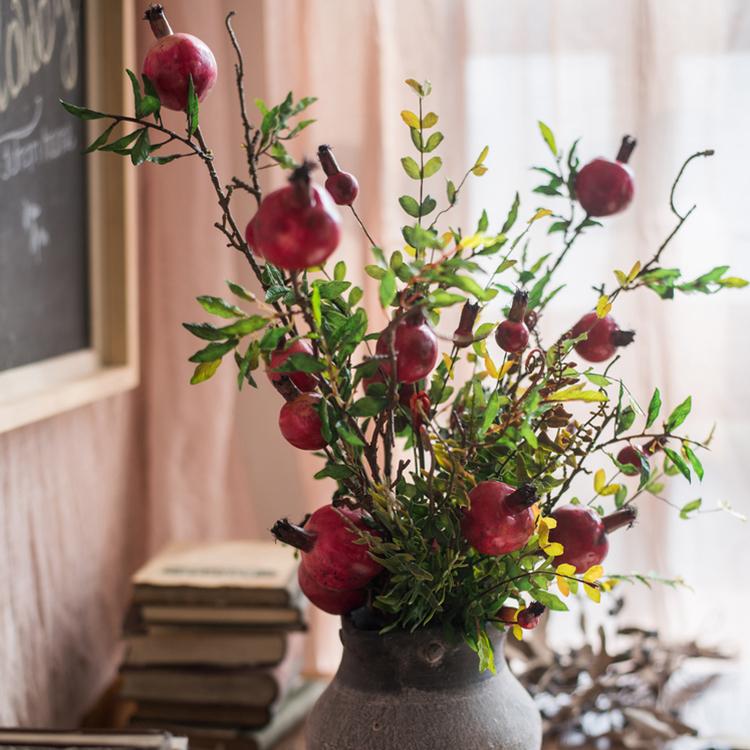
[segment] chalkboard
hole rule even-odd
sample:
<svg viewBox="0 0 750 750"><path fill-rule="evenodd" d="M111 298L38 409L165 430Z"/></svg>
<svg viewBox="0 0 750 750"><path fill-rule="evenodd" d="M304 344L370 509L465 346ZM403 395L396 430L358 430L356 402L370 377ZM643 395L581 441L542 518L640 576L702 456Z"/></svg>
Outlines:
<svg viewBox="0 0 750 750"><path fill-rule="evenodd" d="M85 103L84 18L82 0L0 0L0 372L89 347L90 341L89 280L87 237L86 157L82 152L86 144L85 124L63 111L58 99Z"/></svg>

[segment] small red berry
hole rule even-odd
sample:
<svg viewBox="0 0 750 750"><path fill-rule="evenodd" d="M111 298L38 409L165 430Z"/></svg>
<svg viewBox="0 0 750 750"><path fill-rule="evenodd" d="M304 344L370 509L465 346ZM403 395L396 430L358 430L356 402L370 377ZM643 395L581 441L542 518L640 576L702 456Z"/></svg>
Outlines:
<svg viewBox="0 0 750 750"><path fill-rule="evenodd" d="M585 165L576 176L575 187L576 198L589 216L599 217L608 216L624 210L631 203L634 193L634 178L632 169L626 164L636 144L635 139L625 135L615 161L602 158L598 158Z"/></svg>
<svg viewBox="0 0 750 750"><path fill-rule="evenodd" d="M530 630L536 628L539 622L541 617L545 611L546 607L539 602L533 601L524 609L518 614L517 620L518 624L524 629Z"/></svg>
<svg viewBox="0 0 750 750"><path fill-rule="evenodd" d="M556 564L566 563L571 565L580 573L584 573L593 566L601 563L605 558L609 549L607 534L625 525L632 525L637 515L635 506L627 506L603 518L587 507L567 505L553 511L552 516L557 522L557 526L549 532L549 542L562 544L564 550L562 555L556 558Z"/></svg>
<svg viewBox="0 0 750 750"><path fill-rule="evenodd" d="M408 314L395 325L395 332L390 325L381 333L376 345L376 354L387 357L390 353L390 340L392 335L396 359L396 377L399 383L414 383L426 377L435 366L438 356L438 346L436 334L427 323L421 310L415 310ZM387 374L390 370L390 361L384 360L379 367Z"/></svg>
<svg viewBox="0 0 750 750"><path fill-rule="evenodd" d="M294 446L302 450L320 450L327 444L322 434L322 425L318 409L321 399L318 394L303 393L282 406L279 416L279 427L284 438Z"/></svg>
<svg viewBox="0 0 750 750"><path fill-rule="evenodd" d="M272 192L264 199L255 217L254 238L261 253L270 263L288 270L301 270L322 264L334 251L339 244L341 233L341 218L326 189L311 183L309 175L311 164L305 163L293 172L289 185Z"/></svg>
<svg viewBox="0 0 750 750"><path fill-rule="evenodd" d="M617 455L617 460L621 465L632 467L632 473L640 472L642 467L641 458L643 454L641 451L630 445L627 445L621 449Z"/></svg>
<svg viewBox="0 0 750 750"><path fill-rule="evenodd" d="M289 377L299 391L306 392L314 391L317 386L317 381L315 377L309 373L300 371L281 373L272 371L282 366L287 359L293 354L298 353L306 354L310 356L314 355L313 347L307 339L298 339L284 349L274 351L271 355L269 366L267 373L270 380L274 382L280 381L284 375Z"/></svg>
<svg viewBox="0 0 750 750"><path fill-rule="evenodd" d="M518 353L524 350L528 344L529 336L529 330L524 321L528 300L528 294L523 291L516 291L514 295L512 305L507 318L498 325L495 334L495 338L499 347L509 353Z"/></svg>
<svg viewBox="0 0 750 750"><path fill-rule="evenodd" d="M327 588L316 581L314 577L308 572L307 567L303 564L298 567L298 579L301 590L312 603L320 609L330 614L339 615L346 614L364 604L367 595L363 589L345 590L335 590Z"/></svg>
<svg viewBox="0 0 750 750"><path fill-rule="evenodd" d="M521 548L526 544L534 530L534 515L531 507L537 500L537 494L532 485L526 484L517 489L502 482L494 481L482 481L469 492L470 507L464 511L461 526L463 536L479 553L491 555L503 555Z"/></svg>
<svg viewBox="0 0 750 750"><path fill-rule="evenodd" d="M341 171L329 145L321 145L318 150L318 156L322 167L327 177L325 186L337 205L351 205L358 195L359 187L356 178L350 173Z"/></svg>
<svg viewBox="0 0 750 750"><path fill-rule="evenodd" d="M600 319L594 311L583 316L573 328L571 332L572 337L577 338L585 333L588 337L575 345L576 352L584 359L590 362L601 362L611 358L615 354L618 347L622 347L632 343L636 332L621 330L613 318L608 315Z"/></svg>
<svg viewBox="0 0 750 750"><path fill-rule="evenodd" d="M208 46L195 36L185 33L173 33L160 4L153 4L146 10L145 17L149 22L157 40L147 53L143 63L142 72L154 85L162 106L177 111L184 111L187 104L189 81L191 76L195 92L199 100L203 100L217 80L217 65L213 54Z"/></svg>

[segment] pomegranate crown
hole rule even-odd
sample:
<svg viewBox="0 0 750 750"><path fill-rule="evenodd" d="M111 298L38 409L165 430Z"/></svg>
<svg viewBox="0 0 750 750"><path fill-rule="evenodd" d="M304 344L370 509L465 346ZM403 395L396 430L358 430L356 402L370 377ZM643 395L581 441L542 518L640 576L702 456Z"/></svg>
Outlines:
<svg viewBox="0 0 750 750"><path fill-rule="evenodd" d="M538 494L536 489L532 483L525 483L508 495L506 499L508 506L517 512L519 512L532 506L538 499Z"/></svg>
<svg viewBox="0 0 750 750"><path fill-rule="evenodd" d="M629 135L625 135L622 139L621 144L616 157L616 161L625 164L628 162L637 144L637 140Z"/></svg>

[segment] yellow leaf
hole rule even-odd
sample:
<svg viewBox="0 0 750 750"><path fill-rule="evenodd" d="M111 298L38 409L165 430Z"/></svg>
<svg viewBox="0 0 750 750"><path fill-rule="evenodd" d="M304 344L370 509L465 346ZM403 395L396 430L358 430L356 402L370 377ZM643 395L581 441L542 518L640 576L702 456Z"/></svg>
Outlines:
<svg viewBox="0 0 750 750"><path fill-rule="evenodd" d="M556 518L549 516L540 517L539 523L544 526L548 529L552 529L556 528L558 524Z"/></svg>
<svg viewBox="0 0 750 750"><path fill-rule="evenodd" d="M599 584L602 590L609 592L620 582L616 579L609 579Z"/></svg>
<svg viewBox="0 0 750 750"><path fill-rule="evenodd" d="M595 491L599 494L604 487L606 482L606 477L604 469L599 468L596 472L594 478L594 487Z"/></svg>
<svg viewBox="0 0 750 750"><path fill-rule="evenodd" d="M441 239L443 246L447 245L449 242L453 240L453 233L449 231L445 231L441 237Z"/></svg>
<svg viewBox="0 0 750 750"><path fill-rule="evenodd" d="M558 590L563 597L567 597L570 593L570 589L568 585L568 581L564 578L558 575L556 578Z"/></svg>
<svg viewBox="0 0 750 750"><path fill-rule="evenodd" d="M587 595L593 602L599 603L601 599L601 594L600 589L589 584L584 584L584 588Z"/></svg>
<svg viewBox="0 0 750 750"><path fill-rule="evenodd" d="M574 576L576 572L575 568L572 564L568 563L562 563L556 567L556 573L563 575L570 576Z"/></svg>
<svg viewBox="0 0 750 750"><path fill-rule="evenodd" d="M595 402L605 402L609 400L607 395L598 391L585 391L581 390L583 386L579 385L557 391L546 397L546 401L572 401Z"/></svg>
<svg viewBox="0 0 750 750"><path fill-rule="evenodd" d="M512 632L514 636L517 640L522 641L523 639L523 630L518 624L512 626Z"/></svg>
<svg viewBox="0 0 750 750"><path fill-rule="evenodd" d="M487 166L480 165L472 168L471 172L476 176L481 176L485 174L488 170Z"/></svg>
<svg viewBox="0 0 750 750"><path fill-rule="evenodd" d="M476 233L462 238L459 244L459 248L463 249L466 248L472 249L484 243L484 235L480 233Z"/></svg>
<svg viewBox="0 0 750 750"><path fill-rule="evenodd" d="M640 261L636 261L636 262L633 266L628 274L627 279L628 284L633 281L641 270L641 265Z"/></svg>
<svg viewBox="0 0 750 750"><path fill-rule="evenodd" d="M720 280L721 287L734 288L742 288L748 285L748 281L742 278L736 277L725 277Z"/></svg>
<svg viewBox="0 0 750 750"><path fill-rule="evenodd" d="M551 557L556 557L562 555L564 552L564 548L562 544L558 543L552 543L542 547L545 554Z"/></svg>
<svg viewBox="0 0 750 750"><path fill-rule="evenodd" d="M532 218L528 220L528 224L531 224L540 219L553 213L550 209L539 209Z"/></svg>
<svg viewBox="0 0 750 750"><path fill-rule="evenodd" d="M485 353L484 358L485 365L490 376L495 379L499 378L499 373L496 367L489 354Z"/></svg>
<svg viewBox="0 0 750 750"><path fill-rule="evenodd" d="M508 373L515 363L515 361L511 359L507 359L503 364L500 369L498 377L501 378L505 376Z"/></svg>
<svg viewBox="0 0 750 750"><path fill-rule="evenodd" d="M475 163L475 167L482 165L488 155L489 151L489 146L485 146L482 150Z"/></svg>
<svg viewBox="0 0 750 750"><path fill-rule="evenodd" d="M436 113L430 111L422 120L422 128L430 128L436 125L439 119Z"/></svg>
<svg viewBox="0 0 750 750"><path fill-rule="evenodd" d="M614 270L614 274L620 286L626 286L627 282L627 276L623 271L619 270Z"/></svg>
<svg viewBox="0 0 750 750"><path fill-rule="evenodd" d="M590 583L594 582L598 579L602 577L604 573L604 568L600 565L595 565L591 567L584 573L583 578L585 582Z"/></svg>
<svg viewBox="0 0 750 750"><path fill-rule="evenodd" d="M603 496L608 496L616 494L620 488L620 484L610 484L601 489L602 490L598 493Z"/></svg>
<svg viewBox="0 0 750 750"><path fill-rule="evenodd" d="M448 377L453 380L454 374L454 368L453 370L454 363L448 353L443 352L442 357L448 372Z"/></svg>
<svg viewBox="0 0 750 750"><path fill-rule="evenodd" d="M596 306L596 313L598 318L603 318L612 310L612 305L606 295L602 295L599 299Z"/></svg>
<svg viewBox="0 0 750 750"><path fill-rule="evenodd" d="M409 127L417 129L419 128L419 120L418 116L414 113L408 110L401 111L401 118Z"/></svg>
<svg viewBox="0 0 750 750"><path fill-rule="evenodd" d="M409 245L405 245L403 248L403 252L410 256L411 257L416 257L416 249Z"/></svg>

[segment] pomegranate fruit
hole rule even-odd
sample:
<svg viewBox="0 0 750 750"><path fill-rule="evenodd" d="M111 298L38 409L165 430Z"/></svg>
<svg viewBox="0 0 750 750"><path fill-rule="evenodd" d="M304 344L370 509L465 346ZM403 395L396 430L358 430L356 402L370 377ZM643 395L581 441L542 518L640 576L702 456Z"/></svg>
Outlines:
<svg viewBox="0 0 750 750"><path fill-rule="evenodd" d="M631 203L634 193L634 175L627 163L636 145L636 140L626 135L622 140L619 151L614 161L603 158L597 158L585 165L576 176L575 185L576 198L588 215L596 217L610 216L623 210Z"/></svg>
<svg viewBox="0 0 750 750"><path fill-rule="evenodd" d="M318 149L318 157L326 177L325 187L337 205L351 205L358 195L359 187L356 178L350 173L341 171L330 146L322 144Z"/></svg>
<svg viewBox="0 0 750 750"><path fill-rule="evenodd" d="M524 350L528 344L529 336L529 330L524 321L528 300L528 294L524 291L516 291L514 295L513 300L507 319L499 324L495 332L495 338L499 347L509 353L518 353Z"/></svg>
<svg viewBox="0 0 750 750"><path fill-rule="evenodd" d="M245 239L250 249L257 255L262 256L262 254L256 243L255 236L255 215L248 223L245 230Z"/></svg>
<svg viewBox="0 0 750 750"><path fill-rule="evenodd" d="M299 549L302 555L302 565L317 584L327 589L336 591L360 589L372 580L383 569L370 555L367 545L360 543L356 529L366 529L362 511L325 505L317 509L302 527L291 523L287 519L277 522L271 531L278 539Z"/></svg>
<svg viewBox="0 0 750 750"><path fill-rule="evenodd" d="M613 318L608 315L600 319L594 311L583 316L572 329L571 334L574 338L586 333L588 337L575 345L575 349L579 356L590 362L601 362L611 358L615 353L618 347L626 346L634 340L635 332L631 331L621 330Z"/></svg>
<svg viewBox="0 0 750 750"><path fill-rule="evenodd" d="M313 347L307 339L298 339L284 349L277 350L272 353L270 359L269 367L267 374L270 380L277 383L283 376L287 376L301 392L307 392L314 391L317 386L317 380L312 374L300 371L281 373L272 371L282 366L291 355L297 353L302 353L310 356L314 355Z"/></svg>
<svg viewBox="0 0 750 750"><path fill-rule="evenodd" d="M549 538L550 542L563 544L563 555L556 558L556 564L566 563L572 565L578 573L584 573L593 566L601 563L605 558L609 549L608 534L623 526L631 526L637 515L635 506L628 506L601 518L595 511L583 506L568 505L555 510L551 515L557 522L557 526L550 530Z"/></svg>
<svg viewBox="0 0 750 750"><path fill-rule="evenodd" d="M321 450L327 443L322 434L322 424L318 410L321 399L318 394L304 393L282 405L279 416L279 427L284 438L294 446L302 450Z"/></svg>
<svg viewBox="0 0 750 750"><path fill-rule="evenodd" d="M381 333L376 344L376 354L389 357L391 335L393 335L393 344L396 356L396 380L401 383L414 383L426 377L435 366L438 356L438 344L436 334L427 323L421 310L415 309L396 323L395 330L390 326ZM390 371L390 361L384 360L380 367L387 375Z"/></svg>
<svg viewBox="0 0 750 750"><path fill-rule="evenodd" d="M162 105L167 108L178 111L184 111L187 105L189 81L191 76L195 92L199 100L203 100L216 82L217 76L217 65L213 53L205 43L191 34L173 32L165 16L163 7L159 4L153 4L146 10L145 15L157 40L148 51L143 63L142 72L153 84Z"/></svg>
<svg viewBox="0 0 750 750"><path fill-rule="evenodd" d="M298 569L298 579L300 588L305 595L315 606L328 613L338 615L346 614L364 604L366 597L365 591L361 589L345 590L333 590L319 584L309 572L305 565L300 565Z"/></svg>
<svg viewBox="0 0 750 750"><path fill-rule="evenodd" d="M625 466L630 466L635 471L632 473L640 472L642 467L641 460L642 452L631 445L626 445L617 453L617 461Z"/></svg>
<svg viewBox="0 0 750 750"><path fill-rule="evenodd" d="M467 347L474 342L474 336L473 331L476 320L480 311L480 304L467 301L462 308L459 323L453 334L452 339L454 346L459 349Z"/></svg>
<svg viewBox="0 0 750 750"><path fill-rule="evenodd" d="M532 485L526 484L516 488L499 481L482 481L469 492L470 506L464 512L461 524L462 534L472 547L482 554L495 555L503 555L523 547L534 532L534 515L531 507L537 500L537 493Z"/></svg>
<svg viewBox="0 0 750 750"><path fill-rule="evenodd" d="M533 601L516 616L516 610L512 607L502 606L498 613L497 619L508 625L513 625L517 624L521 627L528 630L534 629L538 624L542 615L547 608L539 602Z"/></svg>
<svg viewBox="0 0 750 750"><path fill-rule="evenodd" d="M265 197L255 217L254 236L257 246L267 261L287 270L301 270L322 264L334 251L339 243L341 235L341 218L327 190L311 182L309 173L313 165L306 162L292 173L289 185L272 192Z"/></svg>

